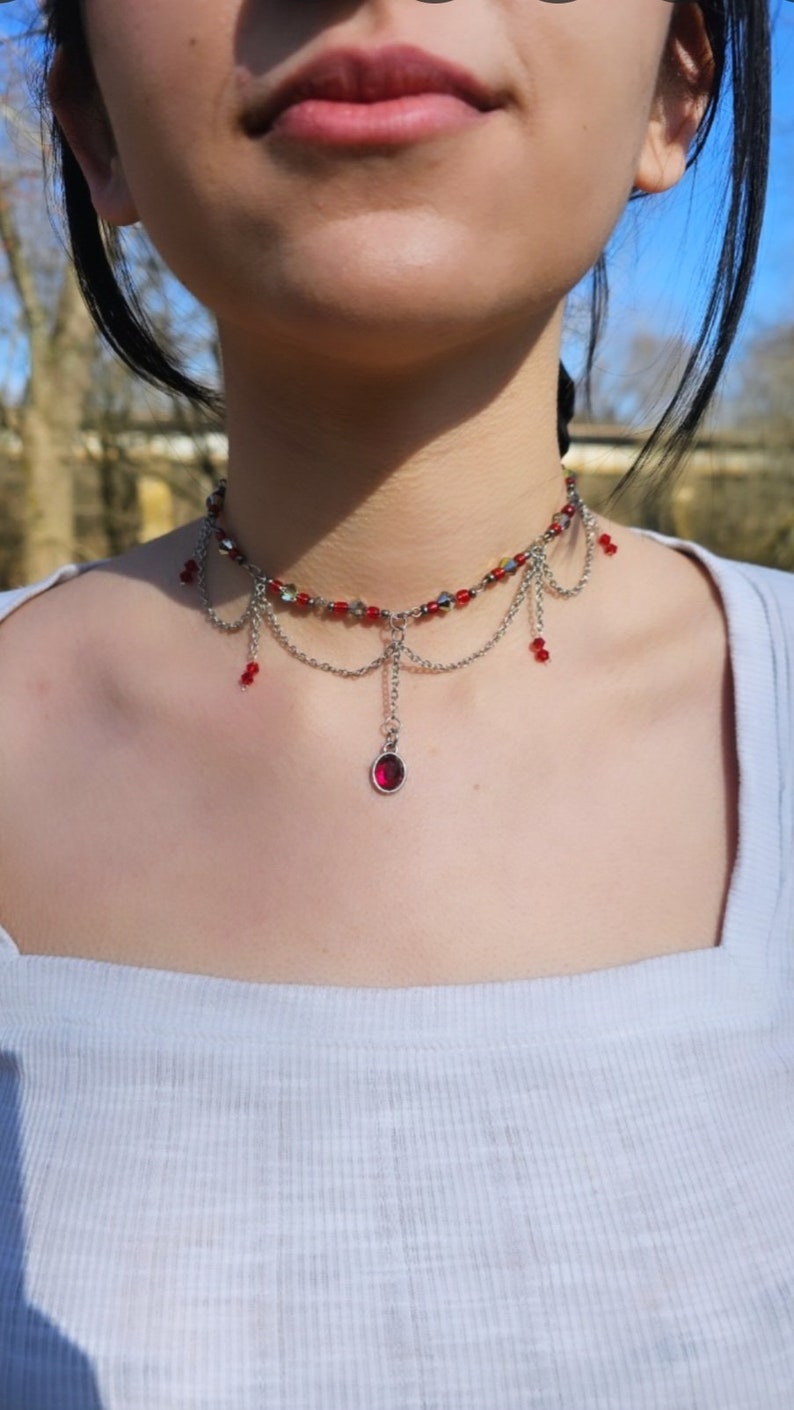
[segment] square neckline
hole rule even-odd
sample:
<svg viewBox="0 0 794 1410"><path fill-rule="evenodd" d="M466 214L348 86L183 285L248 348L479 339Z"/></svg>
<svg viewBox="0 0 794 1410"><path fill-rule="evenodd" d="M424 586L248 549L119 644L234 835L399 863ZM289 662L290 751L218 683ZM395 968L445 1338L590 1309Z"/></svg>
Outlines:
<svg viewBox="0 0 794 1410"><path fill-rule="evenodd" d="M718 943L700 948L669 952L616 965L564 975L531 976L526 978L405 986L337 985L251 980L82 957L22 953L0 919L0 964L6 960L33 973L54 970L62 976L94 976L102 982L148 984L169 994L175 985L194 992L196 1000L203 993L236 993L239 998L270 995L300 1007L314 995L331 999L346 1012L356 1007L356 999L377 996L385 1018L405 1003L422 1004L428 1022L432 1010L438 1018L445 1004L474 1016L473 1007L489 992L497 1002L519 1003L521 995L531 996L537 1020L555 1013L557 1021L573 1015L570 996L591 996L595 1002L631 990L641 1002L645 980L653 987L655 1000L664 991L680 1008L694 975L708 976L708 984L716 982L718 970L760 969L782 888L753 887L752 870L757 858L751 841L759 832L780 837L780 820L773 805L777 798L774 751L753 750L753 737L772 737L776 727L773 665L769 627L759 594L740 595L734 572L741 572L741 563L721 558L696 542L629 525L626 530L655 540L702 562L721 596L733 679L733 719L738 769L737 843ZM31 589L20 589L16 605L64 580L112 561L105 558L82 564L67 564ZM749 691L760 676L763 682L761 711L751 703Z"/></svg>

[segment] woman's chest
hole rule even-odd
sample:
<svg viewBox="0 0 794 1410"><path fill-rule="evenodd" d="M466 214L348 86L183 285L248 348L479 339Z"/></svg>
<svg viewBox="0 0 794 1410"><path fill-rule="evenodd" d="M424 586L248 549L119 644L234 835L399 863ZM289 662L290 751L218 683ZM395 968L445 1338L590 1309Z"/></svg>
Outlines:
<svg viewBox="0 0 794 1410"><path fill-rule="evenodd" d="M122 739L95 731L59 748L39 748L14 775L6 795L0 919L24 953L61 954L257 981L392 986L477 982L576 973L717 944L735 852L737 769L709 705L620 724L596 717L578 731L565 719L538 721L533 738L522 738L513 727L457 736L452 729L423 746L417 730L407 784L392 798L374 793L356 729L334 749L263 738L268 768L253 768L247 752L151 732Z"/></svg>

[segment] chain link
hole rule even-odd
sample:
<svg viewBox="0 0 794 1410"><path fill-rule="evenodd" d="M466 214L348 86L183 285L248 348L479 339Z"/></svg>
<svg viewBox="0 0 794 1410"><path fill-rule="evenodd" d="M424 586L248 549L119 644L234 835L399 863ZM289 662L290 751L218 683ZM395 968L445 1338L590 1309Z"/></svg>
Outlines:
<svg viewBox="0 0 794 1410"><path fill-rule="evenodd" d="M206 579L207 548L212 532L211 526L206 519L203 524L196 550L196 559L198 567L197 578L201 602L207 616L213 625L222 631L232 633L239 631L251 617L254 607L254 594L252 593L247 607L243 614L234 622L226 622L216 614L209 603Z"/></svg>
<svg viewBox="0 0 794 1410"><path fill-rule="evenodd" d="M407 656L426 671L435 673L446 672L464 667L488 653L505 634L517 613L537 572L537 563L531 562L525 569L514 600L497 630L484 646L465 657L450 663L433 662L421 656L406 644L404 650Z"/></svg>
<svg viewBox="0 0 794 1410"><path fill-rule="evenodd" d="M544 590L558 597L572 598L581 592L591 576L598 525L595 516L576 494L575 501L584 526L586 547L584 567L578 581L570 588L559 583L548 562L546 548L550 541L545 533L525 550L528 558L513 600L497 629L483 646L458 660L445 663L429 660L408 646L405 637L409 623L424 615L421 606L397 612L382 611L379 621L388 627L390 638L379 655L358 668L346 668L316 658L301 650L286 633L267 596L267 576L252 564L243 563L253 581L249 602L244 612L235 621L224 621L211 607L208 597L206 574L209 543L214 531L211 518L203 522L196 551L198 587L204 612L213 626L226 633L235 633L250 624L250 661L255 663L259 649L261 623L263 616L273 635L294 658L316 669L350 679L363 678L390 661L389 713L380 727L385 737L384 751L397 753L402 724L398 714L400 673L404 657L426 673L445 673L466 667L490 652L504 636L515 618L533 584L535 588L533 617L535 636L543 634ZM475 597L494 580L485 576L471 593ZM311 601L313 607L333 608L333 603L315 596Z"/></svg>
<svg viewBox="0 0 794 1410"><path fill-rule="evenodd" d="M370 674L393 656L396 661L403 654L423 670L432 673L444 673L463 668L486 655L504 636L515 618L534 579L538 579L537 628L543 631L542 596L545 585L557 596L569 598L580 594L591 575L595 545L596 519L583 503L579 509L585 528L586 552L584 568L578 582L569 589L560 584L552 572L542 543L534 545L514 599L497 630L481 648L458 660L447 663L432 661L413 650L403 639L409 620L422 615L420 608L391 612L381 620L389 624L393 636L380 655L358 668L344 668L308 655L293 642L284 630L267 596L264 576L256 578L248 605L240 617L232 622L225 622L214 612L208 601L206 583L206 551L212 532L211 526L205 521L197 550L198 581L203 607L212 624L228 634L240 630L248 621L252 621L252 660L259 648L259 618L264 615L273 634L296 659L316 669L354 680Z"/></svg>
<svg viewBox="0 0 794 1410"><path fill-rule="evenodd" d="M359 678L370 673L387 660L391 653L391 642L380 655L367 664L356 669L338 667L326 661L319 661L303 652L291 641L282 628L275 614L271 603L265 600L264 609L272 632L291 654L304 663L318 669L349 678Z"/></svg>

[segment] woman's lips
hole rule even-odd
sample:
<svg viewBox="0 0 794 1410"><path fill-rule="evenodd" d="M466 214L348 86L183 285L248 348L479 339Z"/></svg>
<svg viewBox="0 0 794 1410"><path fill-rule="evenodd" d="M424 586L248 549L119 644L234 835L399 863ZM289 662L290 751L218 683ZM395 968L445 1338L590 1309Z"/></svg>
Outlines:
<svg viewBox="0 0 794 1410"><path fill-rule="evenodd" d="M447 93L428 92L374 102L349 102L312 98L297 102L282 110L268 129L268 136L332 145L401 144L483 123L491 115L489 111L482 111L462 99Z"/></svg>

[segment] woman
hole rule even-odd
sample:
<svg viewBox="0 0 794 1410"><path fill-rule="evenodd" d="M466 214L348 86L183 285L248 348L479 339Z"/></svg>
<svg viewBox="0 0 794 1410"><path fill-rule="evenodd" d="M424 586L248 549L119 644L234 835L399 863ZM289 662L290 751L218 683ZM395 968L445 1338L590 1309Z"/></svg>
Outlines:
<svg viewBox="0 0 794 1410"><path fill-rule="evenodd" d="M218 0L49 0L49 82L75 262L96 321L120 354L148 379L212 401L154 342L113 276L113 230L140 221L169 267L218 320L229 466L202 519L115 559L75 566L3 597L0 657L3 1124L0 1242L0 1404L19 1410L260 1410L529 1410L659 1407L784 1410L794 1394L793 788L794 577L592 515L563 466L572 387L558 360L566 295L602 255L627 200L673 188L732 88L736 115L727 224L708 322L667 423L673 466L703 414L735 332L754 262L767 166L769 39L766 0L417 4Z"/></svg>

